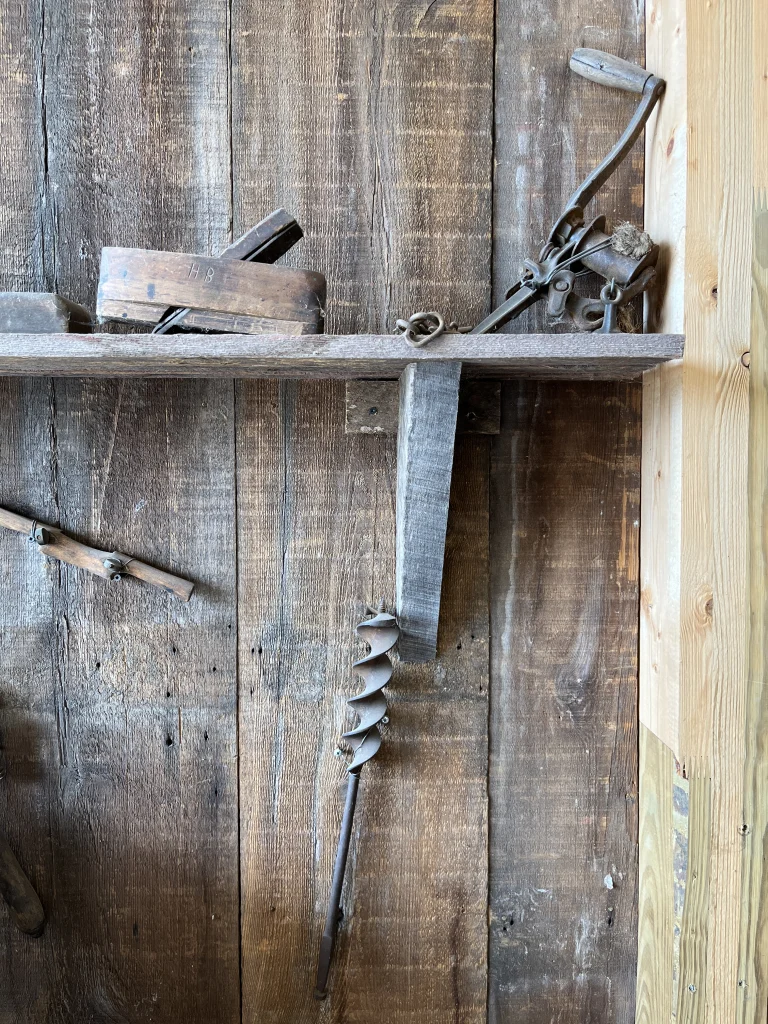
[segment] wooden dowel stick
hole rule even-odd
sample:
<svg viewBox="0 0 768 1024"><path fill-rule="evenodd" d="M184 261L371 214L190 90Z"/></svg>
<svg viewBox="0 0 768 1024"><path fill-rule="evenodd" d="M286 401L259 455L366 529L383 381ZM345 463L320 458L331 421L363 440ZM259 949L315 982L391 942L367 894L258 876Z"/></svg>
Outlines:
<svg viewBox="0 0 768 1024"><path fill-rule="evenodd" d="M114 569L104 564L109 559L116 559L123 564L119 575L129 575L161 589L185 601L189 601L194 588L193 583L118 552L103 551L89 546L73 539L56 527L17 514L0 507L0 526L31 537L33 529L45 531L49 539L47 543L37 545L42 553L93 573L107 579L112 579Z"/></svg>

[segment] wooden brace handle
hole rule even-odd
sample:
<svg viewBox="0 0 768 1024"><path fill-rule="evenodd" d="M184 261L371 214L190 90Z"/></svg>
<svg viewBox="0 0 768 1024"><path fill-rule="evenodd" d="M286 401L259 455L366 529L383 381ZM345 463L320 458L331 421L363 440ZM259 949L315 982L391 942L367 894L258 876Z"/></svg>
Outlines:
<svg viewBox="0 0 768 1024"><path fill-rule="evenodd" d="M46 555L83 569L110 580L129 575L174 595L184 601L189 601L194 588L193 583L117 552L104 551L91 547L73 539L57 528L17 514L0 507L0 526L33 537L34 530L40 539L45 539L44 543L37 542L41 552Z"/></svg>
<svg viewBox="0 0 768 1024"><path fill-rule="evenodd" d="M653 74L638 65L602 51L586 48L580 48L575 50L570 59L570 68L579 75L595 83L642 95L646 83Z"/></svg>

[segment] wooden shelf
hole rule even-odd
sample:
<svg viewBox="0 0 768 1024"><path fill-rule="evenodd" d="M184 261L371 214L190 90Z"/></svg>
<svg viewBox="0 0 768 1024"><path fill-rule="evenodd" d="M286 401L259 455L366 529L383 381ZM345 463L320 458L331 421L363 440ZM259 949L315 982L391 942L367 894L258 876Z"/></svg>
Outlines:
<svg viewBox="0 0 768 1024"><path fill-rule="evenodd" d="M448 334L420 349L413 348L400 336L373 335L313 336L202 334L156 336L145 334L0 334L0 375L223 377L398 378L407 364L461 361L465 376L477 377L551 379L633 379L650 367L683 356L683 336L671 334L507 334L485 335Z"/></svg>

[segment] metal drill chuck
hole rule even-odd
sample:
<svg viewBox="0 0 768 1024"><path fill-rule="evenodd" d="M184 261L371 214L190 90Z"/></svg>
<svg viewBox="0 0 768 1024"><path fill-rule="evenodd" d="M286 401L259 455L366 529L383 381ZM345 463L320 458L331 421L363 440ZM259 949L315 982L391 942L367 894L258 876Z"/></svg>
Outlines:
<svg viewBox="0 0 768 1024"><path fill-rule="evenodd" d="M386 724L387 701L382 691L392 678L392 665L388 654L398 641L400 631L395 617L380 610L373 618L365 620L356 627L356 634L370 646L369 655L353 663L353 668L365 683L365 689L347 701L358 716L359 722L354 728L344 733L343 738L349 740L354 752L348 771L352 774L359 773L363 765L375 756L381 745L380 724Z"/></svg>

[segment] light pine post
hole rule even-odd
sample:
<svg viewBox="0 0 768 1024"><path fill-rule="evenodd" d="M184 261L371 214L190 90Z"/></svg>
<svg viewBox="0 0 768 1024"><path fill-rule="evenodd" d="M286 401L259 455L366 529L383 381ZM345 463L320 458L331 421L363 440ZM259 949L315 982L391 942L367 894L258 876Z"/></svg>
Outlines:
<svg viewBox="0 0 768 1024"><path fill-rule="evenodd" d="M408 364L401 375L397 459L396 540L396 605L401 633L398 650L401 660L407 662L429 661L436 655L439 612L461 371L461 361Z"/></svg>
<svg viewBox="0 0 768 1024"><path fill-rule="evenodd" d="M768 163L764 135L768 98L765 52L768 17L764 0L737 0L727 5L702 5L689 0L653 1L647 8L648 67L667 79L667 93L647 138L646 227L666 251L666 290L656 329L686 331L682 367L671 365L646 373L641 531L640 756L640 864L637 1024L674 1020L704 1024L765 1024L768 995L767 894L765 844L768 825L766 734L766 456L767 390L765 365L768 294Z"/></svg>

